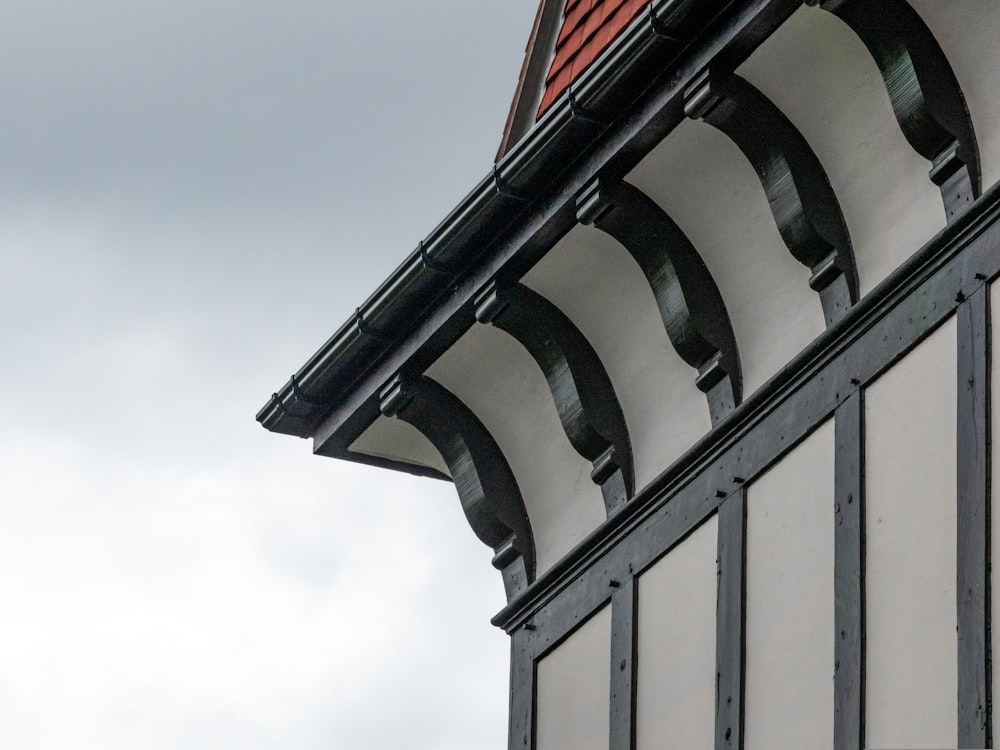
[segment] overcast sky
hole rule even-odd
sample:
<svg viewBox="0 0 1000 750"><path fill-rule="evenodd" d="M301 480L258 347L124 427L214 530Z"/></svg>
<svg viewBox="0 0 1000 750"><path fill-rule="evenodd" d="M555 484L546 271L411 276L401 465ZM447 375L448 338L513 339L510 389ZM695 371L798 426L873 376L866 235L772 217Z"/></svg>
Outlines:
<svg viewBox="0 0 1000 750"><path fill-rule="evenodd" d="M490 566L491 553L467 528L452 486L312 456L309 441L267 433L253 415L491 167L533 19L537 0L281 0L33 0L0 4L0 393L0 742L4 749L158 750L162 748L498 750L506 746L508 639L488 622L504 602L500 577Z"/></svg>

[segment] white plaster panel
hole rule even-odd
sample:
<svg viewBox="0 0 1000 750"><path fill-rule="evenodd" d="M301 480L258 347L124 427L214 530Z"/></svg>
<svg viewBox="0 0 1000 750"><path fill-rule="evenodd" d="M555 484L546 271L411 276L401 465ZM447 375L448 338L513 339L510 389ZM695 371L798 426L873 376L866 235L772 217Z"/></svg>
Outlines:
<svg viewBox="0 0 1000 750"><path fill-rule="evenodd" d="M983 170L983 186L988 187L1000 179L1000 97L997 93L1000 89L1000 8L995 0L909 0L911 4L929 27L948 58L966 98L980 147Z"/></svg>
<svg viewBox="0 0 1000 750"><path fill-rule="evenodd" d="M349 450L372 456L396 460L436 469L450 476L446 463L432 443L412 425L400 419L391 419L381 416L349 446Z"/></svg>
<svg viewBox="0 0 1000 750"><path fill-rule="evenodd" d="M954 317L865 390L866 447L866 733L868 748L929 748L954 747L957 736L956 533L956 326Z"/></svg>
<svg viewBox="0 0 1000 750"><path fill-rule="evenodd" d="M524 348L508 334L492 326L477 324L430 367L427 373L462 400L485 425L506 457L517 480L531 524L536 548L537 572L541 574L604 521L606 516L601 491L590 479L591 464L574 451L561 426L553 400L542 371Z"/></svg>
<svg viewBox="0 0 1000 750"><path fill-rule="evenodd" d="M902 135L878 67L858 37L833 14L818 8L804 6L795 13L737 70L777 105L801 132L819 158L839 199L851 236L857 260L862 295L868 292L946 225L946 219L940 192L928 177L930 163L917 154Z"/></svg>
<svg viewBox="0 0 1000 750"><path fill-rule="evenodd" d="M522 279L525 284L553 302L575 323L594 348L609 373L628 425L634 457L637 490L643 487L682 454L712 427L706 397L695 385L696 372L675 353L664 328L654 294L637 263L616 240L592 227L578 226L569 233Z"/></svg>
<svg viewBox="0 0 1000 750"><path fill-rule="evenodd" d="M746 691L745 750L771 750L775 748L832 748L833 737L834 611L834 427L830 420L749 487L747 511Z"/></svg>
<svg viewBox="0 0 1000 750"><path fill-rule="evenodd" d="M637 750L687 750L691 748L711 748L714 742L716 597L717 591L717 516L713 516L680 545L641 575L638 584L638 635Z"/></svg>
<svg viewBox="0 0 1000 750"><path fill-rule="evenodd" d="M994 443L991 458L992 467L991 482L991 623L1000 623L1000 562L1000 534L995 533L1000 526L1000 462L997 457L999 443ZM990 415L991 423L991 435L1000 436L1000 365L997 355L992 355ZM1000 330L1000 285L995 283L990 286L990 316L994 342ZM994 650L995 655L992 661L992 683L995 691L1000 690L1000 638L993 634ZM1000 695L995 695L993 702L993 726L1000 729ZM1000 628L994 627L994 633L1000 633Z"/></svg>
<svg viewBox="0 0 1000 750"><path fill-rule="evenodd" d="M682 229L703 258L718 285L732 321L742 361L745 396L753 392L825 329L819 296L808 287L809 270L792 257L779 234L764 191L755 171L735 144L717 130L702 122L686 121L677 126L626 178L654 199Z"/></svg>
<svg viewBox="0 0 1000 750"><path fill-rule="evenodd" d="M609 605L598 612L553 651L537 663L537 698L536 741L537 750L605 750L609 747L610 687L611 609Z"/></svg>

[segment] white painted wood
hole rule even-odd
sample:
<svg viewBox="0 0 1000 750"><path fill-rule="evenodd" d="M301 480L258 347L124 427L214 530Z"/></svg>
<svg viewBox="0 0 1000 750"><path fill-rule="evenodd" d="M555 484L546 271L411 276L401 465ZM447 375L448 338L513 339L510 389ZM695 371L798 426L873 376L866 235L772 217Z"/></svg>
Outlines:
<svg viewBox="0 0 1000 750"><path fill-rule="evenodd" d="M828 11L804 5L737 70L777 105L801 132L823 164L843 210L857 258L862 295L868 292L945 225L945 214L939 190L928 178L929 163L913 150L904 137L895 118L886 89L874 60L850 28ZM951 6L950 2L930 1L940 6Z"/></svg>
<svg viewBox="0 0 1000 750"><path fill-rule="evenodd" d="M462 400L490 431L509 463L520 488L534 535L538 574L542 573L604 521L605 513L601 489L590 480L591 464L574 451L561 426L551 394L541 370L525 349L507 333L488 325L476 325L428 369L427 373Z"/></svg>
<svg viewBox="0 0 1000 750"><path fill-rule="evenodd" d="M819 296L808 287L809 269L795 261L782 241L758 176L737 146L721 133L703 122L684 121L646 157L626 178L653 198L682 229L704 259L721 292L731 318L742 359L745 395L752 393L825 329Z"/></svg>
<svg viewBox="0 0 1000 750"><path fill-rule="evenodd" d="M524 277L523 282L552 301L576 324L600 356L616 390L629 429L635 463L637 489L641 489L711 428L707 399L693 384L697 373L678 356L669 342L653 292L636 262L616 240L592 227L578 226L569 233Z"/></svg>
<svg viewBox="0 0 1000 750"><path fill-rule="evenodd" d="M368 455L396 460L436 469L450 476L448 468L440 454L430 441L414 427L400 419L391 419L381 416L349 446L349 450Z"/></svg>
<svg viewBox="0 0 1000 750"><path fill-rule="evenodd" d="M929 27L948 58L965 95L980 146L985 188L1000 180L1000 97L997 93L1000 89L1000 8L995 0L909 0L911 4Z"/></svg>
<svg viewBox="0 0 1000 750"><path fill-rule="evenodd" d="M537 750L606 750L609 744L610 688L611 607L607 606L598 612L553 651L537 663Z"/></svg>
<svg viewBox="0 0 1000 750"><path fill-rule="evenodd" d="M747 523L747 564L745 750L771 750L775 748L831 748L833 739L834 609L834 426L830 420L748 488Z"/></svg>
<svg viewBox="0 0 1000 750"><path fill-rule="evenodd" d="M956 346L956 321L951 319L867 389L865 401L866 439L866 737L869 748L954 748L957 736L956 493Z"/></svg>
<svg viewBox="0 0 1000 750"><path fill-rule="evenodd" d="M713 516L680 545L641 575L638 582L638 631L637 750L687 750L691 748L712 748L714 740L716 597L717 587L717 517Z"/></svg>

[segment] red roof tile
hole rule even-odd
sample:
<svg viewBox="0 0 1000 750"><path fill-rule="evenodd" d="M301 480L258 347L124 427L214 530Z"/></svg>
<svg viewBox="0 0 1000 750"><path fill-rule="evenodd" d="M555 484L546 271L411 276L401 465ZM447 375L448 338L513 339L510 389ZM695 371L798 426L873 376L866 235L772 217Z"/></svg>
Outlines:
<svg viewBox="0 0 1000 750"><path fill-rule="evenodd" d="M651 0L567 0L561 29L557 39L554 58L545 80L546 88L537 116L541 117L548 109L628 25Z"/></svg>

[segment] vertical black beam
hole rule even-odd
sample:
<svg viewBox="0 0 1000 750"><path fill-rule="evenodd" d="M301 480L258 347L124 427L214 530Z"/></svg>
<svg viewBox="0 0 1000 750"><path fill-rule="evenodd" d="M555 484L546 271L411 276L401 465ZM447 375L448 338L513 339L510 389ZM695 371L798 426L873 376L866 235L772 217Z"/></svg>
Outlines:
<svg viewBox="0 0 1000 750"><path fill-rule="evenodd" d="M746 489L741 489L728 497L719 507L718 524L718 574L716 634L716 701L715 750L738 750L743 747L743 722L745 655L746 569Z"/></svg>
<svg viewBox="0 0 1000 750"><path fill-rule="evenodd" d="M533 651L533 625L524 625L512 634L511 643L510 700L508 750L535 750L535 715L537 672Z"/></svg>
<svg viewBox="0 0 1000 750"><path fill-rule="evenodd" d="M865 474L864 435L864 405L863 392L858 390L838 407L835 414L836 461L835 466L835 550L834 573L835 611L834 738L834 750L861 750L864 746L865 633L864 542L864 494Z"/></svg>
<svg viewBox="0 0 1000 750"><path fill-rule="evenodd" d="M630 577L625 581L611 583L618 586L612 597L612 610L610 696L610 750L634 750L636 745L637 632L637 578Z"/></svg>
<svg viewBox="0 0 1000 750"><path fill-rule="evenodd" d="M958 308L957 481L957 555L958 691L958 748L983 748L989 746L990 727L989 704L989 591L988 572L989 550L989 481L990 475L989 436L989 288L983 285Z"/></svg>

